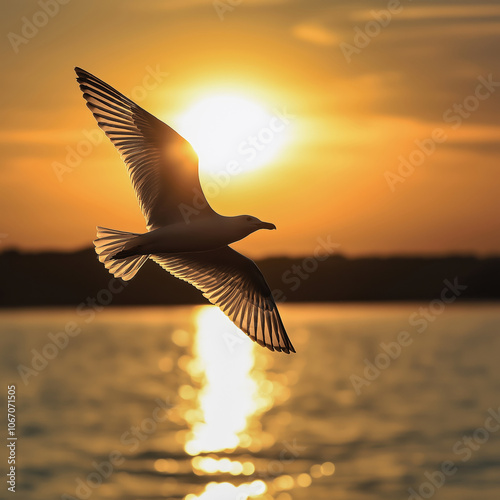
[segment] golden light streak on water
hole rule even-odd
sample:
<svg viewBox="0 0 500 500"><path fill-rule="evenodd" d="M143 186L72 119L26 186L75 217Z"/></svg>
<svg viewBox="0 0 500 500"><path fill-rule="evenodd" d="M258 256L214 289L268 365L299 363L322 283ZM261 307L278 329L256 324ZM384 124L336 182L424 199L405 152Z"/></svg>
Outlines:
<svg viewBox="0 0 500 500"><path fill-rule="evenodd" d="M197 396L196 403L198 412L189 412L186 419L192 428L185 446L185 451L193 456L203 452L213 452L225 450L233 450L239 446L249 446L252 441L245 432L250 418L261 410L272 405L272 388L266 387L264 391L260 391L258 382L252 375L255 359L254 344L217 308L208 306L200 309L196 318L197 328L194 349L194 359L185 366L194 379L201 376L202 387ZM187 399L193 395L187 388L183 388L181 396Z"/></svg>
<svg viewBox="0 0 500 500"><path fill-rule="evenodd" d="M256 464L238 454L244 449L246 454L269 449L276 444L276 436L264 430L258 417L263 413L287 400L290 395L290 385L297 381L293 371L273 373L270 369L274 362L273 356L252 342L217 308L208 306L198 309L195 318L197 328L194 340L192 355L185 354L178 359L178 366L190 376L191 380L180 385L178 393L183 405L180 413L189 429L177 431L176 438L191 458L192 472L198 476L225 476L226 480L221 482L210 481L201 493L187 495L184 500L268 500L277 496L286 500L289 491L297 487L308 488L315 479L334 474L335 467L332 463L315 464L305 472L290 474L284 473L252 481L250 477L256 472ZM282 410L272 417L270 427L287 425L292 419L290 412ZM184 331L178 330L176 334L176 344L182 347L185 342ZM156 469L167 472L172 465L159 460L155 465ZM243 476L247 481L236 486L227 481L232 477ZM237 455L233 458L227 456L217 457L216 452L233 453L238 448Z"/></svg>
<svg viewBox="0 0 500 500"><path fill-rule="evenodd" d="M185 497L185 500L246 500L250 498L257 498L262 495L267 491L267 486L262 480L257 480L249 483L244 483L238 486L233 485L227 482L218 483L212 482L207 485L204 492L200 495L191 494Z"/></svg>

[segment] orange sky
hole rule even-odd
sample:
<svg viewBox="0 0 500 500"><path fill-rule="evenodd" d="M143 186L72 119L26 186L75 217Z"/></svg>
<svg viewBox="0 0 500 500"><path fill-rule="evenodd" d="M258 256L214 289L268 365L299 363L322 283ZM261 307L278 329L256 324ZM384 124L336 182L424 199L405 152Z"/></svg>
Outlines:
<svg viewBox="0 0 500 500"><path fill-rule="evenodd" d="M329 237L339 245L339 251L348 255L471 252L483 254L500 253L499 198L500 74L497 46L500 39L500 2L440 1L411 3L404 1L390 13L386 8L399 2L314 0L247 0L219 14L210 0L132 1L73 1L57 7L47 16L36 1L9 1L4 4L2 56L0 150L0 248L17 247L28 250L80 248L91 245L97 225L132 231L144 231L144 223L122 161L111 144L97 128L76 84L73 67L77 65L95 74L174 127L179 123L179 117L203 95L228 92L249 97L271 114L283 109L292 115L287 142L267 166L236 176L215 196L207 196L214 209L228 216L247 213L275 223L280 231L257 233L235 246L254 256L313 253L319 238ZM53 165L67 165L68 148L83 147L88 135L97 143L58 179ZM204 172L201 183L206 186L212 179Z"/></svg>

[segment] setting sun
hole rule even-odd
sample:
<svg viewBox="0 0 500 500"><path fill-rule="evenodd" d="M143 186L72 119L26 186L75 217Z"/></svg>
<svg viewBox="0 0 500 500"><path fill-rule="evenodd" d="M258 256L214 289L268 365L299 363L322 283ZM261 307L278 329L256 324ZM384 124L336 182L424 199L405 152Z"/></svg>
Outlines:
<svg viewBox="0 0 500 500"><path fill-rule="evenodd" d="M271 110L251 99L242 95L225 93L215 93L201 98L174 120L173 127L191 143L199 156L201 171L214 173L226 169L242 173L257 169L269 164L283 149L291 134L289 120L278 110Z"/></svg>

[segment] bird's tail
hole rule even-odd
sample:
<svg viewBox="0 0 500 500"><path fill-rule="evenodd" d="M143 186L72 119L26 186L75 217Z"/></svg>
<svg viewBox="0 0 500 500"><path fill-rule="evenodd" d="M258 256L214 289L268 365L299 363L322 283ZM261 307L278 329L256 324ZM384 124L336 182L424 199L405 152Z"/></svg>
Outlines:
<svg viewBox="0 0 500 500"><path fill-rule="evenodd" d="M101 227L97 227L97 237L94 241L95 248L100 260L105 266L116 278L120 278L126 281L132 279L149 257L148 255L128 255L116 258L118 253L123 254L127 248L127 244L140 235L136 233L125 232Z"/></svg>

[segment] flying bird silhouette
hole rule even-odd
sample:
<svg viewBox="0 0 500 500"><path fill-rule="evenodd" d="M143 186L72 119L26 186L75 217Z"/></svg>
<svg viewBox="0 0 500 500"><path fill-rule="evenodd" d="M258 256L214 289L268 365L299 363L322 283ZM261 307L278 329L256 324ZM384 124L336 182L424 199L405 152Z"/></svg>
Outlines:
<svg viewBox="0 0 500 500"><path fill-rule="evenodd" d="M229 217L220 215L211 208L202 191L198 171L198 158L190 143L170 127L149 113L109 85L88 72L76 67L77 79L87 104L98 124L119 151L125 163L147 225L147 232L140 234L99 227L94 245L100 260L115 277L125 280L131 280L149 257L174 276L195 286L213 304L219 307L242 331L259 344L273 350L289 353L295 350L286 332L270 289L258 267L253 261L232 249L229 244L240 240L260 229L277 229L274 225L248 215Z"/></svg>

